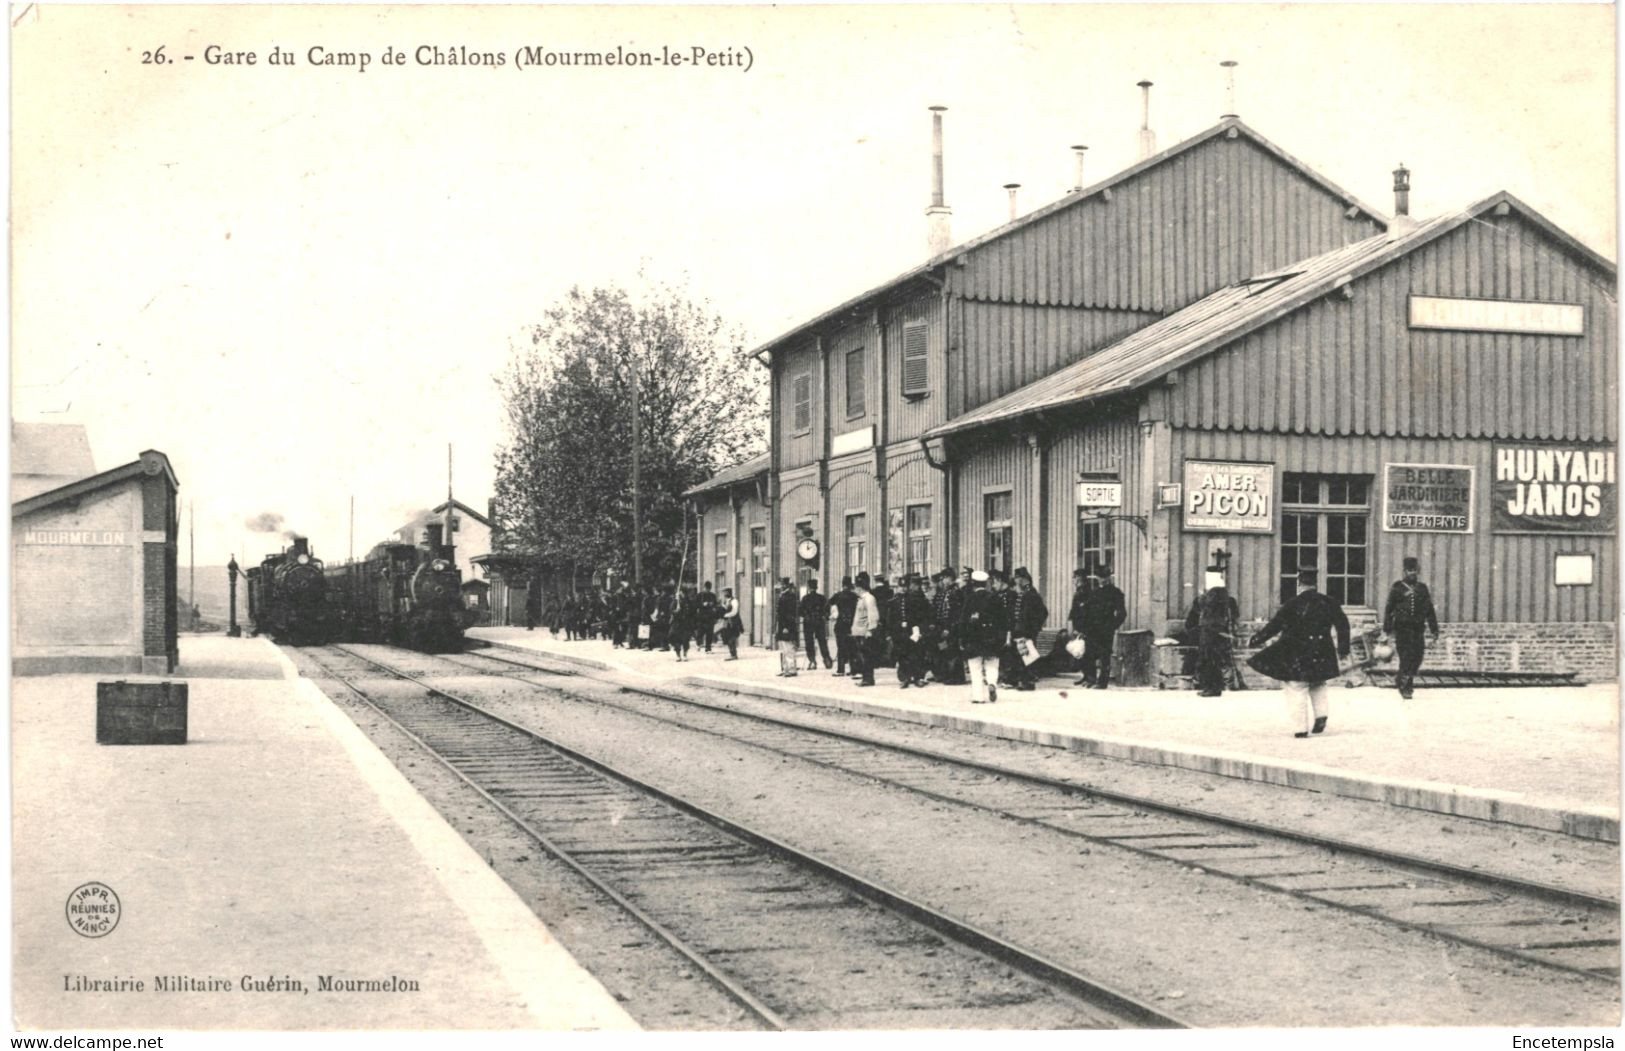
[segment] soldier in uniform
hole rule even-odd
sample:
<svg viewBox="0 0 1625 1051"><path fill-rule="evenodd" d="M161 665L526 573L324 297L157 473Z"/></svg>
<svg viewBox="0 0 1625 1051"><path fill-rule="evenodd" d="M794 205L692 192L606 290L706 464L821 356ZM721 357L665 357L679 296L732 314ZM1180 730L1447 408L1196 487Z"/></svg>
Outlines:
<svg viewBox="0 0 1625 1051"><path fill-rule="evenodd" d="M1068 616L1068 627L1078 639L1084 639L1088 597L1092 587L1089 572L1083 568L1079 568L1073 573L1074 591ZM1075 668L1080 674L1074 685L1085 686L1091 681L1083 673L1084 661L1081 655L1076 658Z"/></svg>
<svg viewBox="0 0 1625 1051"><path fill-rule="evenodd" d="M819 592L817 579L808 579L806 592L801 599L799 606L800 621L810 669L816 668L818 658L821 653L824 669L830 669L833 665L828 648L827 599Z"/></svg>
<svg viewBox="0 0 1625 1051"><path fill-rule="evenodd" d="M1079 684L1092 684L1094 689L1104 689L1108 687L1115 634L1126 620L1126 606L1123 594L1111 581L1112 573L1111 567L1102 565L1095 570L1094 584L1085 598L1082 621L1085 650L1083 658L1083 674Z"/></svg>
<svg viewBox="0 0 1625 1051"><path fill-rule="evenodd" d="M945 568L937 575L937 587L932 600L934 628L931 634L933 677L937 683L956 685L965 683L956 630L966 591L957 585L953 568Z"/></svg>
<svg viewBox="0 0 1625 1051"><path fill-rule="evenodd" d="M696 637L696 641L707 653L711 653L716 633L715 626L720 616L721 608L710 581L704 581L696 598L696 605L698 617Z"/></svg>
<svg viewBox="0 0 1625 1051"><path fill-rule="evenodd" d="M854 612L858 602L851 577L847 576L841 579L841 590L830 598L828 608L834 612L834 630L836 641L836 666L834 674L841 676L858 673L859 668L851 633Z"/></svg>
<svg viewBox="0 0 1625 1051"><path fill-rule="evenodd" d="M781 664L780 676L791 677L797 675L797 659L799 627L799 606L795 586L789 577L782 577L779 583L780 590L776 605L775 636L778 646Z"/></svg>
<svg viewBox="0 0 1625 1051"><path fill-rule="evenodd" d="M1437 616L1429 588L1419 580L1419 560L1408 556L1403 559L1403 578L1393 584L1386 603L1382 628L1384 634L1392 636L1398 653L1399 667L1396 684L1402 697L1408 699L1413 695L1415 673L1420 669L1425 651L1423 632L1425 626L1433 640L1437 640L1439 633Z"/></svg>
<svg viewBox="0 0 1625 1051"><path fill-rule="evenodd" d="M1023 657L1017 640L1026 640L1036 653L1038 637L1048 617L1048 611L1041 595L1034 586L1027 567L1019 567L1014 574L1015 587L1009 594L1012 643L1009 653L1012 665L1009 677L1019 691L1031 691L1035 689L1036 677L1032 667Z"/></svg>
<svg viewBox="0 0 1625 1051"><path fill-rule="evenodd" d="M908 573L901 582L905 588L894 597L890 614L885 620L891 630L897 667L897 676L903 688L925 685L925 677L929 664L927 646L933 623L933 612L931 603L924 594L922 577Z"/></svg>
<svg viewBox="0 0 1625 1051"><path fill-rule="evenodd" d="M994 703L998 697L996 685L999 675L1000 655L1008 645L1010 636L1008 616L1003 599L989 588L989 574L984 571L975 571L961 611L957 634L965 655L973 703Z"/></svg>
<svg viewBox="0 0 1625 1051"><path fill-rule="evenodd" d="M1350 624L1338 603L1316 590L1318 575L1314 568L1299 570L1297 594L1277 611L1270 621L1252 637L1250 645L1257 647L1279 634L1278 641L1251 657L1249 665L1263 674L1283 682L1290 721L1298 739L1323 732L1329 717L1329 704L1325 682L1340 675L1339 657L1347 657L1350 649Z"/></svg>

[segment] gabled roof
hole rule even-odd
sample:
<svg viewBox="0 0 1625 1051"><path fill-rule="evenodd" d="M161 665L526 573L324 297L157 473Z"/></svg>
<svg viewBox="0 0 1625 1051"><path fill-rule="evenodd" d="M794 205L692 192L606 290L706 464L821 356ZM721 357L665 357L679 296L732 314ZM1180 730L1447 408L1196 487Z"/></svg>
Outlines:
<svg viewBox="0 0 1625 1051"><path fill-rule="evenodd" d="M487 517L457 500L449 500L449 505L483 525L489 528L491 524ZM448 506L448 502L443 502L432 509L431 515L442 515Z"/></svg>
<svg viewBox="0 0 1625 1051"><path fill-rule="evenodd" d="M1143 328L1085 358L931 430L927 437L940 437L1040 411L1132 391L1218 349L1431 242L1479 216L1505 206L1612 279L1616 277L1614 264L1567 234L1504 190L1461 212L1427 221L1406 232L1392 231L1333 250L1222 289L1173 314Z"/></svg>
<svg viewBox="0 0 1625 1051"><path fill-rule="evenodd" d="M458 512L465 514L489 528L491 523L484 515L454 499L448 502L444 501L430 510L420 512L394 531L394 535L409 534L415 538L424 526L443 517L448 506L454 507Z"/></svg>
<svg viewBox="0 0 1625 1051"><path fill-rule="evenodd" d="M139 459L128 464L52 489L13 503L13 517L29 514L57 504L77 499L89 493L132 478L162 473L166 476L172 490L178 489L178 482L166 455L153 449L142 452Z"/></svg>
<svg viewBox="0 0 1625 1051"><path fill-rule="evenodd" d="M950 262L956 257L1013 233L1129 180L1148 170L1175 158L1210 140L1232 134L1247 139L1328 192L1373 219L1385 229L1390 223L1384 213L1370 206L1283 150L1237 118L1226 118L1213 127L1132 165L1091 186L1070 192L1062 198L970 240L957 245L892 279L842 303L758 346L748 354L758 358L783 343L800 336Z"/></svg>
<svg viewBox="0 0 1625 1051"><path fill-rule="evenodd" d="M720 471L705 482L685 490L682 496L689 497L743 483L765 473L769 470L771 459L770 454L763 454Z"/></svg>

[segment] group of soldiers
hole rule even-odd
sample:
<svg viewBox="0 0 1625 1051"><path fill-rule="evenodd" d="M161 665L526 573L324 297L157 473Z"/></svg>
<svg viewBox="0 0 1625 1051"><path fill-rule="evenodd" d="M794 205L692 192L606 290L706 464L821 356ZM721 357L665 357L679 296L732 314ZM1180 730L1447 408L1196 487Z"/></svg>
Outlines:
<svg viewBox="0 0 1625 1051"><path fill-rule="evenodd" d="M782 676L798 675L799 652L804 646L809 669L822 665L836 675L850 675L863 686L874 686L876 667L894 666L902 688L942 685L971 685L973 703L992 703L1000 685L1024 691L1036 689L1035 663L1043 657L1037 641L1048 617L1047 607L1025 566L1010 573L946 568L933 575L906 573L894 590L883 576L872 578L866 573L842 578L839 590L827 598L812 579L800 593L790 578L781 578L775 612ZM1122 592L1110 583L1110 569L1078 570L1069 624L1082 645L1076 656L1083 674L1077 684L1107 687L1113 638L1127 615ZM832 659L827 639L832 635L836 646Z"/></svg>
<svg viewBox="0 0 1625 1051"><path fill-rule="evenodd" d="M719 639L730 649L730 659L737 659L737 644L742 625L737 602L728 588L718 597L709 581L698 587L668 583L660 587L624 583L608 591L594 587L547 605L542 621L556 636L562 632L567 640L608 638L615 648L670 650L680 662L688 659L691 646L710 652Z"/></svg>

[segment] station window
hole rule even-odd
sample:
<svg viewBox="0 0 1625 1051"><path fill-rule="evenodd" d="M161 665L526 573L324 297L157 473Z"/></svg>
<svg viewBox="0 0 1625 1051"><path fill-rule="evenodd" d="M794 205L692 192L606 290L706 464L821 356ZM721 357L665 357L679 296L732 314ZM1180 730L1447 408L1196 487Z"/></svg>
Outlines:
<svg viewBox="0 0 1625 1051"><path fill-rule="evenodd" d="M984 494L984 566L987 570L1008 573L1012 570L1013 540L1013 495L1010 490Z"/></svg>
<svg viewBox="0 0 1625 1051"><path fill-rule="evenodd" d="M902 395L913 398L927 395L929 388L929 367L927 327L923 321L904 325L903 332L902 363L901 373Z"/></svg>
<svg viewBox="0 0 1625 1051"><path fill-rule="evenodd" d="M1082 569L1091 575L1101 566L1114 566L1114 555L1111 522L1099 519L1091 513L1085 512L1080 515L1077 546L1077 568Z"/></svg>
<svg viewBox="0 0 1625 1051"><path fill-rule="evenodd" d="M844 532L846 553L845 574L855 579L858 573L867 571L867 546L866 513L846 514Z"/></svg>
<svg viewBox="0 0 1625 1051"><path fill-rule="evenodd" d="M932 506L928 504L907 505L906 512L906 524L908 551L908 572L928 576L932 571Z"/></svg>
<svg viewBox="0 0 1625 1051"><path fill-rule="evenodd" d="M862 347L847 352L845 360L845 404L847 419L862 417L866 413L865 388L865 353Z"/></svg>
<svg viewBox="0 0 1625 1051"><path fill-rule="evenodd" d="M1343 606L1368 606L1368 561L1370 510L1370 480L1369 476L1286 473L1283 477L1279 600L1284 603L1296 593L1298 570L1313 567L1320 571L1320 590Z"/></svg>
<svg viewBox="0 0 1625 1051"><path fill-rule="evenodd" d="M724 531L719 531L714 534L714 545L713 549L714 567L713 587L719 596L723 588L732 586L731 582L730 563L728 555L728 533Z"/></svg>
<svg viewBox="0 0 1625 1051"><path fill-rule="evenodd" d="M792 430L798 434L809 431L811 427L811 373L802 373L794 377L792 384L792 397L793 405Z"/></svg>

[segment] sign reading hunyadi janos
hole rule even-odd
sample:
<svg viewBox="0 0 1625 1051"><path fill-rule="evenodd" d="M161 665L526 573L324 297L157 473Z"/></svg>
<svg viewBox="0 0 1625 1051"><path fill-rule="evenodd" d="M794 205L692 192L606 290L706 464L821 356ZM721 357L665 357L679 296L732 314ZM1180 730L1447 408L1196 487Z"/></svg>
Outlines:
<svg viewBox="0 0 1625 1051"><path fill-rule="evenodd" d="M1609 449L1539 445L1496 445L1494 449L1494 471L1491 489L1492 529L1497 532L1592 534L1613 534L1616 530L1616 452Z"/></svg>
<svg viewBox="0 0 1625 1051"><path fill-rule="evenodd" d="M1584 309L1582 305L1545 302L1411 296L1409 302L1409 323L1411 328L1579 336L1584 334Z"/></svg>
<svg viewBox="0 0 1625 1051"><path fill-rule="evenodd" d="M1184 528L1189 531L1263 533L1273 533L1274 464L1186 460L1184 470Z"/></svg>
<svg viewBox="0 0 1625 1051"><path fill-rule="evenodd" d="M1470 466L1396 463L1385 465L1384 482L1383 530L1394 532L1426 532L1469 533L1473 532L1473 470Z"/></svg>

